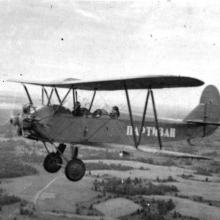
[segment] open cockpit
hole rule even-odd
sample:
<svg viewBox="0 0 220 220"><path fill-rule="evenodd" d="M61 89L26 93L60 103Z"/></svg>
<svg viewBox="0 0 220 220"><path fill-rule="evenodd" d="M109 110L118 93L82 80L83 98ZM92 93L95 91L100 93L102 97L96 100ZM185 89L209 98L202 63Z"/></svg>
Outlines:
<svg viewBox="0 0 220 220"><path fill-rule="evenodd" d="M62 100L58 90L55 86L49 91L42 85L42 93L41 104L39 107L35 107L26 85L23 85L28 97L29 103L24 105L23 106L23 114L30 118L41 119L45 117L59 115L66 115L74 117L91 117L93 118L108 117L112 119L117 119L120 115L119 109L117 106L113 106L111 112L104 108L99 108L92 110L93 105L96 93L95 89L91 101L88 106L82 106L78 99L77 91L73 88L69 88L65 94ZM72 105L67 107L66 102L70 103L70 95L72 89ZM58 103L54 103L54 98L58 101Z"/></svg>

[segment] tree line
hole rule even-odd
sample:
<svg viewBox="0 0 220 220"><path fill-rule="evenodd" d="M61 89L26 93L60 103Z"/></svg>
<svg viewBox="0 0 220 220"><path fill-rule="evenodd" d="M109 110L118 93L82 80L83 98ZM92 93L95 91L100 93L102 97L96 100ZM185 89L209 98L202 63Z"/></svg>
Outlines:
<svg viewBox="0 0 220 220"><path fill-rule="evenodd" d="M24 176L31 175L36 175L40 173L32 166L27 164L25 164L18 158L14 157L16 156L12 154L3 154L5 155L0 155L0 178L11 178Z"/></svg>
<svg viewBox="0 0 220 220"><path fill-rule="evenodd" d="M142 186L144 185L140 184L137 185L136 180L131 180L129 176L123 183L120 179L115 178L100 182L96 180L94 183L94 189L98 191L100 188L103 191L120 195L131 195L129 196L138 195L164 195L167 193L175 193L179 191L177 187L173 185L166 185L162 184L156 185L150 182L147 186Z"/></svg>
<svg viewBox="0 0 220 220"><path fill-rule="evenodd" d="M21 200L20 198L13 195L12 196L5 193L4 192L4 191L1 187L0 190L0 211L2 210L2 206L7 205L13 204L21 201Z"/></svg>

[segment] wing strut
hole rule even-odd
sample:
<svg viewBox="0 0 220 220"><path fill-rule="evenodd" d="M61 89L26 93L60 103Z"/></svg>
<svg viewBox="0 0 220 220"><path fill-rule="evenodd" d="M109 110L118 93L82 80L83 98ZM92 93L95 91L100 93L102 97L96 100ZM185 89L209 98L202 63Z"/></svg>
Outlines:
<svg viewBox="0 0 220 220"><path fill-rule="evenodd" d="M75 99L75 92L74 88L72 88L73 98L73 109L75 109L76 102Z"/></svg>
<svg viewBox="0 0 220 220"><path fill-rule="evenodd" d="M151 96L153 107L154 115L156 126L158 138L159 146L161 150L162 148L162 144L159 127L157 114L155 102L153 92L151 89L148 89L148 90L145 103L142 119L141 126L139 130L139 137L137 141L137 136L134 124L132 112L129 96L127 86L125 82L124 81L124 85L127 102L128 107L129 111L130 120L132 128L132 132L134 141L135 148L136 147L137 149L140 144L142 135L142 130L144 125L147 108L149 99L150 95Z"/></svg>
<svg viewBox="0 0 220 220"><path fill-rule="evenodd" d="M44 87L42 85L42 105L44 105Z"/></svg>
<svg viewBox="0 0 220 220"><path fill-rule="evenodd" d="M47 105L49 106L51 103L51 99L53 94L54 88L52 88L50 95L48 99L48 101Z"/></svg>
<svg viewBox="0 0 220 220"><path fill-rule="evenodd" d="M68 95L72 89L71 87L66 94L65 96L60 103L60 104L55 111L54 114L55 116L56 113L62 105Z"/></svg>
<svg viewBox="0 0 220 220"><path fill-rule="evenodd" d="M23 86L24 88L28 97L29 101L30 104L33 105L33 103L27 88L24 84Z"/></svg>
<svg viewBox="0 0 220 220"><path fill-rule="evenodd" d="M49 100L49 96L47 91L44 86L43 88L46 95L48 101Z"/></svg>
<svg viewBox="0 0 220 220"><path fill-rule="evenodd" d="M55 91L56 94L59 101L60 104L61 102L61 100L57 90L56 87L54 87Z"/></svg>
<svg viewBox="0 0 220 220"><path fill-rule="evenodd" d="M158 120L156 109L156 107L154 99L153 91L150 89L150 90L152 101L154 113L156 126L158 137L158 138L160 149L162 149L162 145L160 133L159 129Z"/></svg>
<svg viewBox="0 0 220 220"><path fill-rule="evenodd" d="M208 117L207 116L207 106L205 103L204 109L205 107L204 112L204 125L203 130L204 134L203 132L203 137L205 137L206 131L206 126L205 122L206 122Z"/></svg>
<svg viewBox="0 0 220 220"><path fill-rule="evenodd" d="M131 108L129 96L126 83L124 80L124 85L126 96L128 106L130 119L131 124L132 128L132 132L134 141L135 147L138 148L137 137L136 139L135 129L133 121L132 109Z"/></svg>
<svg viewBox="0 0 220 220"><path fill-rule="evenodd" d="M143 114L142 121L139 134L141 135L139 135L138 146L140 144L142 135L142 132L144 124L146 113L148 103L150 92L148 89L146 100Z"/></svg>
<svg viewBox="0 0 220 220"><path fill-rule="evenodd" d="M95 88L94 92L91 103L89 108L89 112L90 112L93 104L96 93L96 89Z"/></svg>

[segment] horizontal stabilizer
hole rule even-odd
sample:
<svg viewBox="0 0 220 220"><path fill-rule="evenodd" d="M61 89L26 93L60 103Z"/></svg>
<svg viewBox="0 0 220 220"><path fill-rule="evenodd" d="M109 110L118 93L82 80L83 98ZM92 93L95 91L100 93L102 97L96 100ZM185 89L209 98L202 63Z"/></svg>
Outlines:
<svg viewBox="0 0 220 220"><path fill-rule="evenodd" d="M190 124L207 125L211 125L220 126L220 122L211 122L199 120L188 120L187 122Z"/></svg>

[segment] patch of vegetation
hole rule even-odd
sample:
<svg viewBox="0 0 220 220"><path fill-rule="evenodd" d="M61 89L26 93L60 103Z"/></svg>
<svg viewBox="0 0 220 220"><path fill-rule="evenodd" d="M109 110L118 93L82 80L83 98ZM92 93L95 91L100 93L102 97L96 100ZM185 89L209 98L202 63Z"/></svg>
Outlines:
<svg viewBox="0 0 220 220"><path fill-rule="evenodd" d="M190 154L196 154L197 153L196 149L190 146L186 145L179 148L179 150L180 152Z"/></svg>
<svg viewBox="0 0 220 220"><path fill-rule="evenodd" d="M192 159L188 159L184 158L185 159L182 159L180 163L187 166L191 166L193 163L192 164Z"/></svg>
<svg viewBox="0 0 220 220"><path fill-rule="evenodd" d="M210 152L202 153L202 156L213 157L218 157L218 155L219 155L217 151L212 151Z"/></svg>
<svg viewBox="0 0 220 220"><path fill-rule="evenodd" d="M184 179L189 179L194 177L194 176L190 174L190 175L183 174L181 175L177 175L180 177Z"/></svg>
<svg viewBox="0 0 220 220"><path fill-rule="evenodd" d="M15 157L15 155L7 153L3 153L5 154L0 154L0 178L11 178L24 176L31 175L35 175L39 173L35 168L31 166L20 161L20 159Z"/></svg>
<svg viewBox="0 0 220 220"><path fill-rule="evenodd" d="M83 155L83 159L85 160L90 159L88 160L93 159L107 159L118 160L122 160L125 159L120 157L118 152L116 151L111 151L107 149L108 150L102 150L90 149L86 148L88 149L83 149L79 152Z"/></svg>
<svg viewBox="0 0 220 220"><path fill-rule="evenodd" d="M167 193L175 193L179 191L177 187L173 185L169 186L170 185L162 185L164 184L155 185L151 183L148 184L148 186L142 186L142 184L137 184L140 183L137 179L131 180L129 176L123 183L120 179L114 178L107 181L97 182L99 181L95 180L94 185L95 192L101 190L106 192L113 193L119 195L128 195L132 196L137 195L164 195Z"/></svg>
<svg viewBox="0 0 220 220"><path fill-rule="evenodd" d="M27 203L29 202L23 201L20 203L20 215L30 216L31 217L35 214L36 210L34 205L32 204Z"/></svg>
<svg viewBox="0 0 220 220"><path fill-rule="evenodd" d="M158 200L156 201L158 209L160 215L166 215L167 213L168 212L174 209L175 207L174 203L173 202L171 198L170 201L169 199L166 203L164 200Z"/></svg>
<svg viewBox="0 0 220 220"><path fill-rule="evenodd" d="M146 220L144 219L155 220L165 220L165 217L169 211L173 210L175 208L175 204L173 203L172 199L168 200L169 201L151 199L151 200L144 199L141 195L139 198L136 202L142 206L142 209L138 209L135 213L131 214L132 217L136 219L141 219ZM127 220L130 218L128 217L123 217L122 220Z"/></svg>
<svg viewBox="0 0 220 220"><path fill-rule="evenodd" d="M177 165L172 159L168 159L165 161L160 163L161 166L177 166Z"/></svg>
<svg viewBox="0 0 220 220"><path fill-rule="evenodd" d="M19 147L21 147L30 148L24 140L14 140L10 139L10 140L0 142L0 178L11 178L25 176L30 175L34 175L38 174L38 171L32 166L28 164L23 163L25 162L29 162L27 158L31 158L31 160L35 159L35 157L31 157L28 153L26 153L22 155L16 155L16 153L15 149Z"/></svg>
<svg viewBox="0 0 220 220"><path fill-rule="evenodd" d="M220 162L218 161L211 161L209 166L207 167L207 171L211 173L220 173Z"/></svg>
<svg viewBox="0 0 220 220"><path fill-rule="evenodd" d="M25 153L19 156L20 160L27 163L42 164L43 162L45 157L43 155L39 155L34 151L30 153Z"/></svg>
<svg viewBox="0 0 220 220"><path fill-rule="evenodd" d="M151 158L145 158L142 157L134 159L139 162L146 163L154 165L155 163L153 159Z"/></svg>
<svg viewBox="0 0 220 220"><path fill-rule="evenodd" d="M163 182L161 183L168 182L177 182L177 180L176 180L171 176L170 176L166 179L160 179L158 176L155 181L158 182Z"/></svg>
<svg viewBox="0 0 220 220"><path fill-rule="evenodd" d="M13 195L13 196L6 194L3 189L0 188L0 209L1 211L1 207L7 205L13 204L21 201L21 199Z"/></svg>
<svg viewBox="0 0 220 220"><path fill-rule="evenodd" d="M207 176L212 176L212 175L209 170L206 169L201 167L197 167L196 172L195 174Z"/></svg>
<svg viewBox="0 0 220 220"><path fill-rule="evenodd" d="M174 211L172 218L174 219L189 220L199 220L199 218L188 216L184 216L180 213L176 211Z"/></svg>
<svg viewBox="0 0 220 220"><path fill-rule="evenodd" d="M31 175L36 175L40 173L33 167L27 164L24 164L17 160L13 158L11 158L11 160L8 158L4 158L0 157L0 178L11 178L24 176Z"/></svg>
<svg viewBox="0 0 220 220"><path fill-rule="evenodd" d="M125 171L134 169L134 168L130 166L126 166L119 164L106 164L100 161L98 163L94 163L92 162L88 163L88 162L85 163L87 171L88 170L116 170Z"/></svg>

